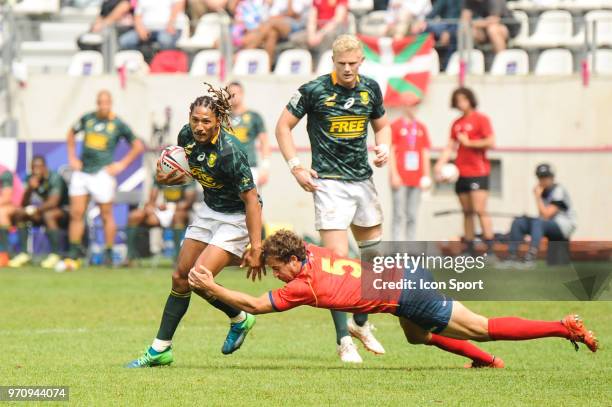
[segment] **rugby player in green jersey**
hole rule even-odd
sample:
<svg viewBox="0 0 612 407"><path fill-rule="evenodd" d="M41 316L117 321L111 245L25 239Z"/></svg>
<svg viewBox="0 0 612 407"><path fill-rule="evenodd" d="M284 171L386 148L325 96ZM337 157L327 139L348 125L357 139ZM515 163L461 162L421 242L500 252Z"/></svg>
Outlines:
<svg viewBox="0 0 612 407"><path fill-rule="evenodd" d="M373 172L368 162L367 125L371 122L376 141L374 165L381 167L387 162L391 132L383 104L383 98L380 88L374 80L358 74L359 68L364 59L361 44L353 35L342 35L337 38L332 47L334 67L333 71L301 86L288 103L277 123L276 135L280 149L298 183L305 191L313 193L315 208L315 225L320 234L323 246L334 251L337 256L348 257L348 230L349 226L364 256L368 256L375 251L382 238L382 211L376 190L371 178ZM331 310L337 337L338 353L342 361L360 363L362 360L350 336L358 337L367 349L377 354L384 354L384 347L374 338L366 315L355 314L348 322L345 313ZM312 152L312 169L307 169L300 163L292 137L292 130L305 115Z"/></svg>
<svg viewBox="0 0 612 407"><path fill-rule="evenodd" d="M231 96L232 110L231 123L233 136L239 140L246 152L256 186L262 186L267 183L269 175L270 159L270 144L263 119L260 114L255 111L248 109L244 101L244 89L241 83L237 82L231 82L228 87ZM260 150L261 160L257 160L257 150Z"/></svg>
<svg viewBox="0 0 612 407"><path fill-rule="evenodd" d="M234 264L248 265L247 277L260 278L263 270L261 259L262 250L261 233L261 202L254 183L246 154L231 135L229 94L226 89L216 90L209 85L209 95L198 97L190 106L189 123L183 127L178 136L178 145L184 148L188 159L191 175L203 188L204 198L193 222L187 229L172 279L172 289L165 305L159 330L152 344L141 357L129 363L126 367L133 368L167 365L173 362L172 339L178 325L188 308L192 291L188 282L188 275L191 268L203 266L216 275L225 267ZM241 346L247 334L255 324L255 317L207 295L204 291L193 291L230 317L230 329L222 348L222 354L231 354ZM174 171L164 176L158 168L156 178L161 185L176 185L186 183L186 177Z"/></svg>
<svg viewBox="0 0 612 407"><path fill-rule="evenodd" d="M112 100L110 92L103 90L97 94L97 111L83 115L68 132L67 145L69 163L74 172L70 180L69 193L70 199L69 250L68 257L57 270L79 268L79 258L82 254L81 244L85 226L84 217L90 197L98 204L104 227L105 243L105 264L112 264L112 248L115 240L116 226L113 214L113 205L116 183L115 176L122 172L139 155L144 151L144 144L135 137L131 130L112 110ZM130 144L131 148L121 160L114 161L114 152L121 138ZM75 136L79 133L85 134L80 159L76 153Z"/></svg>
<svg viewBox="0 0 612 407"><path fill-rule="evenodd" d="M56 172L48 169L44 156L37 155L31 159L31 172L27 179L21 207L16 208L12 216L12 224L17 226L21 252L11 259L8 265L15 268L22 267L31 261L31 257L27 252L28 222L37 225L44 225L50 246L50 251L47 257L42 261L41 266L48 269L53 268L61 259L59 254L61 229L66 228L68 217L68 188L62 176Z"/></svg>

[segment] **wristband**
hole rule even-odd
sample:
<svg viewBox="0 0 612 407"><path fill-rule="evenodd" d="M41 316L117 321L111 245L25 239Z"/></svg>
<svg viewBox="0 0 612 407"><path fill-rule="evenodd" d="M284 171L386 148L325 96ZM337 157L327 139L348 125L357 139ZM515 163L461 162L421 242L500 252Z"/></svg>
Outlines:
<svg viewBox="0 0 612 407"><path fill-rule="evenodd" d="M264 158L266 159L262 159L259 166L261 169L268 170L270 167L270 159L268 158Z"/></svg>
<svg viewBox="0 0 612 407"><path fill-rule="evenodd" d="M388 145L383 143L384 144L380 144L377 146L379 149L379 153L388 154L389 152L389 147Z"/></svg>
<svg viewBox="0 0 612 407"><path fill-rule="evenodd" d="M296 156L286 161L289 167L291 171L292 170L296 167L300 166L301 164L299 157Z"/></svg>

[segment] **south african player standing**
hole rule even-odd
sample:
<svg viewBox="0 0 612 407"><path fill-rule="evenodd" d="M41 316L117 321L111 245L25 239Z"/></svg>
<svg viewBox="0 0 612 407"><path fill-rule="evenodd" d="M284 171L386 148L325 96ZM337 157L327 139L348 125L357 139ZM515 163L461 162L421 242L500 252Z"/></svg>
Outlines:
<svg viewBox="0 0 612 407"><path fill-rule="evenodd" d="M384 107L381 90L374 80L358 74L359 68L364 59L361 44L353 35L342 35L336 39L332 47L333 53L334 71L301 86L288 103L277 123L276 135L280 149L298 183L305 191L313 193L315 208L315 224L320 233L322 244L340 257L348 256L348 228L350 227L363 255L368 256L375 251L382 238L382 211L376 190L371 178L373 172L368 162L367 127L370 122L375 133L376 151L375 166L380 167L387 163L391 133ZM367 315L356 314L347 322L346 313L331 310L336 330L338 353L342 361L358 363L363 362L350 336L358 337L367 349L377 354L384 354L384 349L371 333L371 326L367 321ZM300 164L292 137L292 128L307 114L307 129L312 150L312 169L308 170Z"/></svg>
<svg viewBox="0 0 612 407"><path fill-rule="evenodd" d="M70 245L68 256L58 270L79 268L79 259L82 254L81 244L85 226L84 218L90 196L98 204L104 227L105 243L105 264L112 264L112 248L115 240L116 226L113 214L113 205L116 183L115 176L125 170L132 161L145 150L143 143L136 138L127 124L117 117L112 110L112 100L110 92L103 90L97 94L97 110L81 117L69 131L67 138L68 161L74 172L71 177L69 189L70 205L69 241ZM131 148L121 160L115 162L113 155L121 138L131 144ZM83 146L80 158L77 158L75 137L79 132L84 134Z"/></svg>
<svg viewBox="0 0 612 407"><path fill-rule="evenodd" d="M243 146L246 152L256 186L262 186L267 183L269 175L270 159L270 146L268 137L263 119L259 113L248 108L244 102L244 89L241 83L237 82L233 82L229 84L228 89L231 95L232 111L231 122L232 132L234 136ZM257 151L259 149L262 159L258 162ZM255 146L258 142L259 146Z"/></svg>
<svg viewBox="0 0 612 407"><path fill-rule="evenodd" d="M261 202L254 183L246 154L231 135L230 117L231 109L227 89L216 90L208 84L210 95L198 97L190 106L189 123L182 128L178 136L178 145L184 148L192 177L203 187L204 199L194 221L187 229L172 279L172 289L165 305L159 330L152 344L141 357L129 363L126 367L135 368L169 365L173 362L172 339L180 321L188 309L192 289L188 282L188 274L191 268L203 266L216 275L226 266L241 263L249 266L247 277L261 277ZM222 354L231 354L241 346L247 334L255 323L255 317L205 294L196 288L194 292L230 317L230 329L222 348ZM177 185L186 183L186 176L174 172L164 175L158 165L157 182L163 185Z"/></svg>

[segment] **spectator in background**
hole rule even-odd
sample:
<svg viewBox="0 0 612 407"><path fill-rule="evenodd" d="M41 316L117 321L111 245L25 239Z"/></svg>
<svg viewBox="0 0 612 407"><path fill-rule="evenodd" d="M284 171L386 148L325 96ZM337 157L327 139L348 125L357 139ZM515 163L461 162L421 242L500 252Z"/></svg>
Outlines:
<svg viewBox="0 0 612 407"><path fill-rule="evenodd" d="M309 0L274 0L269 10L269 14L270 18L259 26L250 44L245 44L244 48L257 48L262 47L268 54L272 65L276 55L276 49L278 42L288 39L291 34L304 30L306 26L306 11L311 3Z"/></svg>
<svg viewBox="0 0 612 407"><path fill-rule="evenodd" d="M481 44L490 42L495 53L499 52L506 49L508 39L517 35L520 27L507 7L506 0L464 0L461 18L465 23L471 23L473 28L473 35L476 42Z"/></svg>
<svg viewBox="0 0 612 407"><path fill-rule="evenodd" d="M196 191L196 183L193 179L188 183L180 185L160 185L154 177L148 201L143 208L137 208L129 212L127 230L127 257L125 265L130 266L137 257L136 242L138 229L142 227L153 227L172 228L172 233L174 244L174 257L179 253L186 226L189 222L189 213L192 208L197 196ZM159 202L160 191L162 198Z"/></svg>
<svg viewBox="0 0 612 407"><path fill-rule="evenodd" d="M393 205L392 236L393 241L414 241L416 236L416 222L420 200L421 189L429 189L431 183L430 172L430 143L427 128L415 118L417 105L404 105L404 114L391 124L392 136L391 152L389 156L389 171Z"/></svg>
<svg viewBox="0 0 612 407"><path fill-rule="evenodd" d="M418 34L424 31L426 27L425 18L432 8L430 0L413 0L409 1L403 0L391 0L388 6L386 20L387 22L386 35L392 37L397 40L402 38L410 34Z"/></svg>
<svg viewBox="0 0 612 407"><path fill-rule="evenodd" d="M190 22L191 31L194 32L200 19L204 14L211 13L216 13L221 12L225 10L228 4L228 0L187 0L186 14L189 18Z"/></svg>
<svg viewBox="0 0 612 407"><path fill-rule="evenodd" d="M457 48L457 32L458 26L457 22L445 21L427 21L426 31L432 33L437 41L436 48L440 56L441 68L443 71L445 69L450 56ZM427 20L433 20L437 19L446 20L459 20L461 12L461 5L459 1L455 0L436 0L431 11L427 16Z"/></svg>
<svg viewBox="0 0 612 407"><path fill-rule="evenodd" d="M137 49L143 45L150 42L154 42L158 44L160 49L170 49L174 48L184 26L184 0L138 0L134 13L134 29L130 30L119 37L119 45L121 49Z"/></svg>
<svg viewBox="0 0 612 407"><path fill-rule="evenodd" d="M576 218L567 189L555 182L555 177L552 167L548 164L544 163L537 166L535 173L538 182L533 191L535 200L538 210L538 218L523 216L514 219L511 226L509 250L510 258L508 264L516 263L518 259L517 254L519 244L527 234L531 237L528 251L521 266L528 267L534 267L542 237L546 237L550 241L559 241L568 240L576 227Z"/></svg>
<svg viewBox="0 0 612 407"><path fill-rule="evenodd" d="M482 230L483 240L487 243L488 249L492 254L493 238L494 238L491 219L487 212L487 205L489 185L490 163L486 156L486 151L494 146L495 137L488 117L477 111L477 101L475 95L470 89L462 87L454 91L451 98L451 107L459 110L463 115L452 123L451 135L447 145L442 152L434 168L436 179L442 180L441 169L449 160L453 151L457 150L455 164L459 171L459 177L455 185L455 191L460 202L464 217L464 238L470 253L474 253L475 230L473 216L477 215Z"/></svg>
<svg viewBox="0 0 612 407"><path fill-rule="evenodd" d="M81 50L95 50L100 51L103 40L102 32L108 27L114 27L118 36L123 34L133 28L133 4L136 0L105 0L100 7L100 13L92 25L89 32L85 33L78 38L77 43Z"/></svg>
<svg viewBox="0 0 612 407"><path fill-rule="evenodd" d="M347 31L348 4L348 0L313 0L312 5L307 17L306 30L302 35L295 36L294 42L309 49L314 55L315 62L318 60L322 53L330 49L335 39L340 35Z"/></svg>
<svg viewBox="0 0 612 407"><path fill-rule="evenodd" d="M27 186L22 199L21 207L16 208L12 215L12 224L18 227L20 253L10 260L8 266L17 268L24 266L32 260L27 251L28 223L36 225L44 225L50 246L50 251L47 257L42 261L41 266L47 269L52 269L61 259L59 254L60 250L60 240L61 228L66 228L68 217L68 188L62 176L56 172L48 170L44 156L34 156L31 161L31 172L26 181Z"/></svg>
<svg viewBox="0 0 612 407"><path fill-rule="evenodd" d="M254 48L258 47L261 41L260 27L269 17L270 4L268 0L242 0L237 3L231 32L233 45L237 48Z"/></svg>

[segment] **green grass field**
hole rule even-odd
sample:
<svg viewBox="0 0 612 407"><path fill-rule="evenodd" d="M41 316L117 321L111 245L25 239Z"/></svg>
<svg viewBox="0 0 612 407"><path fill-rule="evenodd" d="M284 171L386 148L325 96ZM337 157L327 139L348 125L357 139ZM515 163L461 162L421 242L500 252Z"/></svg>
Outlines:
<svg viewBox="0 0 612 407"><path fill-rule="evenodd" d="M370 320L378 327L377 336L387 349L387 355L375 356L362 350L364 365L344 366L335 355L335 337L329 311L303 307L283 314L259 316L256 327L241 349L232 356L222 356L220 349L228 327L226 318L195 295L175 337L175 365L166 368L127 370L121 366L139 355L153 339L170 285L170 269L120 269L85 269L72 273L57 274L33 268L16 271L0 269L0 340L1 346L0 385L70 385L70 403L78 405L280 405L484 405L612 405L612 356L605 348L612 336L612 302L488 302L470 303L471 309L489 316L515 315L540 319L559 319L569 312L578 312L598 335L604 350L592 355L584 346L576 353L569 342L557 338L526 342L485 343L481 347L505 359L507 368L502 370L464 370L465 359L426 346L413 346L406 343L396 318L388 315L373 315ZM258 294L281 284L268 276L263 282L253 283L245 279L242 271L225 270L220 280L226 286Z"/></svg>

